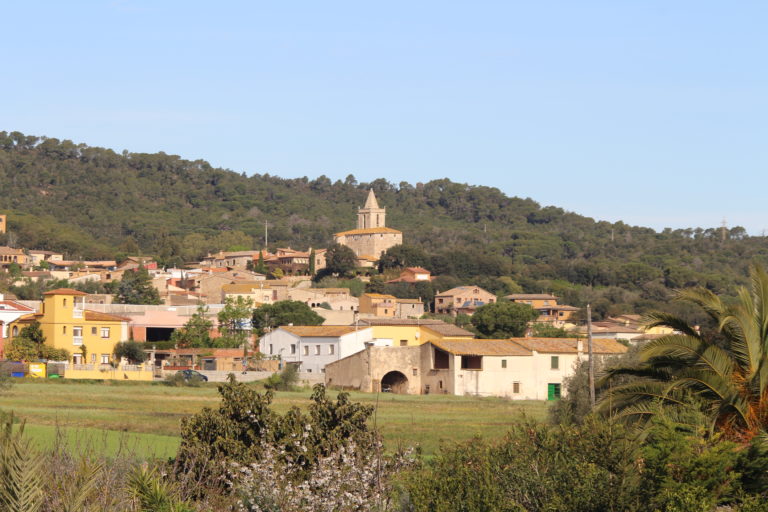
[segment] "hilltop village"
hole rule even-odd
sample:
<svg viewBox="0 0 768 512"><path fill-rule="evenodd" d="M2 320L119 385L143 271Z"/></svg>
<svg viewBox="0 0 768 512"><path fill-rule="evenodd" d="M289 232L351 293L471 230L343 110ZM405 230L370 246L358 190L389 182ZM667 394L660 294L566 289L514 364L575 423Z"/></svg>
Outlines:
<svg viewBox="0 0 768 512"><path fill-rule="evenodd" d="M582 309L565 304L550 293L497 295L471 283L439 291L430 269L404 264L383 268L382 261L403 246L404 233L387 225L386 212L371 189L358 213L356 229L335 233L329 247L300 250L285 248L215 252L181 268L161 268L152 256L127 256L118 261L82 261L49 250L0 246L0 265L12 289L40 292L41 297L0 295L0 355L7 360L19 359L31 331L39 332L36 342L49 348L23 359L48 363L45 371L73 378L112 378L151 380L170 372L194 369L219 379L231 372L252 377L293 365L306 381L371 392L467 394L537 400L558 399L564 391L564 382L587 355L587 333ZM653 339L671 331L643 328L639 315L627 314L592 323L593 355L599 359L625 353L630 345ZM125 345L138 346L144 356L136 356L125 350ZM9 218L0 214L0 233L5 233Z"/></svg>

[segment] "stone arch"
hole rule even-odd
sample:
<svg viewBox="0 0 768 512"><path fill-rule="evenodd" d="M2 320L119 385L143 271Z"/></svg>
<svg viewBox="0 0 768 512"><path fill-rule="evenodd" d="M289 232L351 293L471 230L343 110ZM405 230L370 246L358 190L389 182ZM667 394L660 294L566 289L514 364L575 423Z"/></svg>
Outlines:
<svg viewBox="0 0 768 512"><path fill-rule="evenodd" d="M396 371L390 371L383 376L381 380L381 390L383 391L387 390L393 393L400 394L406 394L408 391L408 379L402 372Z"/></svg>

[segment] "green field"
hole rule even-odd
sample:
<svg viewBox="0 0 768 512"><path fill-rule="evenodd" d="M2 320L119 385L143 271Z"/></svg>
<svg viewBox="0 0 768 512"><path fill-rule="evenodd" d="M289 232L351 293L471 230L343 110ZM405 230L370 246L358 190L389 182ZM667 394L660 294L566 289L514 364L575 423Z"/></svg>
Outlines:
<svg viewBox="0 0 768 512"><path fill-rule="evenodd" d="M86 382L62 381L21 381L0 395L0 410L11 411L26 423L26 431L43 446L51 446L59 440L79 449L89 448L111 454L121 450L128 450L142 456L173 456L178 445L179 423L181 418L196 413L204 407L215 407L219 399L215 384L209 384L199 388L169 387L161 383ZM477 435L495 437L503 435L511 424L526 417L542 421L546 414L547 402L523 402L492 398L477 398L436 395L419 396L384 394L377 395L361 393L350 393L353 400L376 406L375 422L389 449L399 445L420 445L425 455L435 454L442 440L465 440ZM310 390L293 392L277 392L274 404L275 411L282 412L293 406L305 407L309 402Z"/></svg>

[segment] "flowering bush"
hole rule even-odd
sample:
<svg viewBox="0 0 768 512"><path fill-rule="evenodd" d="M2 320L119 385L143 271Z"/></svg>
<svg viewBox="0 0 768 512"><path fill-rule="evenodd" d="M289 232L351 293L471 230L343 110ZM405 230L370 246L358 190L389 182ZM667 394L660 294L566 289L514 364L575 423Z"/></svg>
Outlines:
<svg viewBox="0 0 768 512"><path fill-rule="evenodd" d="M292 436L292 450L266 444L262 446L262 459L260 463L244 464L233 463L230 478L230 484L239 497L238 509L242 512L346 512L369 511L383 512L391 509L389 479L394 472L413 465L415 461L410 452L404 452L391 456L381 456L382 445L378 442L368 449L361 449L353 442L346 443L328 455L319 457L310 467L305 457L296 457L292 453L306 453L309 449L307 443L311 436L312 426L306 423L302 434Z"/></svg>

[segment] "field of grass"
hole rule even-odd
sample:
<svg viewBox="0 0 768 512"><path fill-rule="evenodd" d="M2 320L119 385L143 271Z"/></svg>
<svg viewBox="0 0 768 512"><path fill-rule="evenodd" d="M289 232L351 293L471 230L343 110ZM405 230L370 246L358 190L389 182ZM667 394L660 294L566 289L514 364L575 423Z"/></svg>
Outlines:
<svg viewBox="0 0 768 512"><path fill-rule="evenodd" d="M178 444L180 418L196 413L204 407L215 407L219 400L215 384L210 384L197 388L168 387L161 383L83 382L61 380L57 381L21 381L0 395L0 410L11 411L26 423L26 431L43 445L50 446L57 437L72 446L92 446L109 453L126 450L145 456L172 456ZM442 440L466 440L474 436L499 437L524 416L536 420L544 420L548 403L512 401L494 398L479 398L438 395L414 396L407 395L351 393L352 400L376 406L375 422L390 450L398 445L419 445L427 456L436 452ZM273 409L282 413L293 406L304 407L309 403L310 390L293 392L277 392Z"/></svg>

